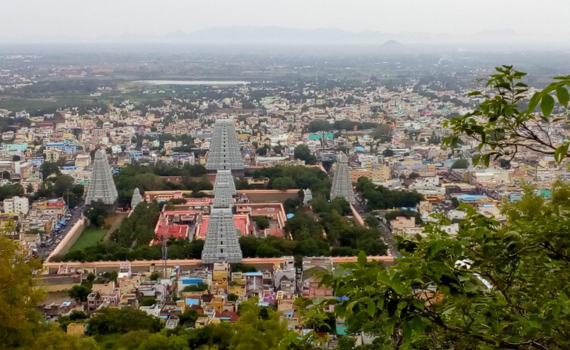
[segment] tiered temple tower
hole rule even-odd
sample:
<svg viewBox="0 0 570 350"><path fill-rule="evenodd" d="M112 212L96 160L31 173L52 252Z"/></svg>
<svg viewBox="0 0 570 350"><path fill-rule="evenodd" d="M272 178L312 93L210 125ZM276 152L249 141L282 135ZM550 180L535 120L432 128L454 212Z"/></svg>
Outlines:
<svg viewBox="0 0 570 350"><path fill-rule="evenodd" d="M303 205L308 205L310 201L311 201L313 197L312 196L312 190L311 192L310 188L307 188L304 192Z"/></svg>
<svg viewBox="0 0 570 350"><path fill-rule="evenodd" d="M95 154L92 173L87 192L85 203L87 206L100 200L105 204L109 206L114 206L117 204L118 194L113 178L111 170L105 152L102 150L98 150Z"/></svg>
<svg viewBox="0 0 570 350"><path fill-rule="evenodd" d="M143 201L143 199L137 186L134 191L131 202L131 208L134 209L139 203Z"/></svg>
<svg viewBox="0 0 570 350"><path fill-rule="evenodd" d="M214 201L211 209L209 222L202 254L202 263L209 264L224 261L231 263L238 263L242 261L242 252L239 244L237 232L233 218L233 197L236 193L234 181L230 170L218 170L214 186Z"/></svg>
<svg viewBox="0 0 570 350"><path fill-rule="evenodd" d="M206 162L206 170L213 172L217 170L231 170L233 174L238 175L243 174L243 159L238 142L233 119L216 119L216 123L214 125L214 134L212 137L212 141Z"/></svg>
<svg viewBox="0 0 570 350"><path fill-rule="evenodd" d="M230 170L235 175L242 175L244 171L244 163L234 126L234 122L233 119L217 119L215 122L214 130L211 144L206 164L206 169L211 172L214 172L218 170Z"/></svg>
<svg viewBox="0 0 570 350"><path fill-rule="evenodd" d="M234 179L231 173L231 170L219 170L217 171L213 190L215 194L217 191L217 187L221 184L225 183L229 184L230 191L232 196L237 194Z"/></svg>
<svg viewBox="0 0 570 350"><path fill-rule="evenodd" d="M331 189L330 195L330 199L332 200L337 197L342 197L346 199L350 204L354 204L355 202L354 194L351 180L348 165L348 158L345 154L341 152L338 157L336 168L333 178L333 183Z"/></svg>

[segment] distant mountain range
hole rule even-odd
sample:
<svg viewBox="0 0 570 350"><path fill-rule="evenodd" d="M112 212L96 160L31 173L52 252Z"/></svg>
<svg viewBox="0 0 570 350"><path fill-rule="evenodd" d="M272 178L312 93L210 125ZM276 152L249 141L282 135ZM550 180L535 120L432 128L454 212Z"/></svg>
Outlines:
<svg viewBox="0 0 570 350"><path fill-rule="evenodd" d="M402 32L386 33L370 31L353 32L335 28L309 29L298 29L279 27L261 27L240 26L236 27L215 27L203 29L190 33L178 31L161 36L152 36L127 33L115 36L105 36L94 38L64 37L34 37L18 39L0 38L0 42L23 42L27 43L42 42L59 42L63 43L76 42L115 43L180 43L223 44L326 44L373 44L377 45L384 44L385 49L400 51L406 48L402 45L435 44L493 44L510 43L517 44L526 43L551 42L540 36L531 34L523 34L507 29L503 30L485 31L469 35L434 34L421 32L407 33Z"/></svg>

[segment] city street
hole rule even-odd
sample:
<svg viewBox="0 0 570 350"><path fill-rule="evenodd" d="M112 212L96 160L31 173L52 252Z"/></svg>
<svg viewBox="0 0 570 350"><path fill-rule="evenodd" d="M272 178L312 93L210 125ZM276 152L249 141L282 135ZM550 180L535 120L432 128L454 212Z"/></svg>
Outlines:
<svg viewBox="0 0 570 350"><path fill-rule="evenodd" d="M59 242L69 231L72 226L78 221L82 214L83 206L78 206L77 209L70 208L68 213L71 213L71 216L65 227L62 227L58 233L50 233L45 237L45 241L51 240L53 242L48 246L42 247L38 247L39 258L44 259L48 257L51 252L56 247Z"/></svg>

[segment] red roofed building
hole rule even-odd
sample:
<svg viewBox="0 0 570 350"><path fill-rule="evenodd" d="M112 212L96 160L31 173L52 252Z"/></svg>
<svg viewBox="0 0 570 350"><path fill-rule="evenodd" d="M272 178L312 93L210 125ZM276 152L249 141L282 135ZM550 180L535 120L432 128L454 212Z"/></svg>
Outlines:
<svg viewBox="0 0 570 350"><path fill-rule="evenodd" d="M250 219L249 215L234 215L233 220L234 218L234 223L237 230L239 230L242 236L249 235L253 233L253 224ZM209 223L210 217L205 215L201 217L201 222L198 222L196 226L196 234L195 238L200 239L205 239Z"/></svg>

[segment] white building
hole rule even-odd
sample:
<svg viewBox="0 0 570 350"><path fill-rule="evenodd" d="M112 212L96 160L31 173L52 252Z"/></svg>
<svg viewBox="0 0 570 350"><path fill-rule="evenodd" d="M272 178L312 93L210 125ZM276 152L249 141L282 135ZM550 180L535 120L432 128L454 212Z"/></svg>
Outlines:
<svg viewBox="0 0 570 350"><path fill-rule="evenodd" d="M21 213L25 215L27 215L29 211L29 202L28 198L16 196L10 199L5 199L3 203L4 203L4 212L7 213Z"/></svg>

